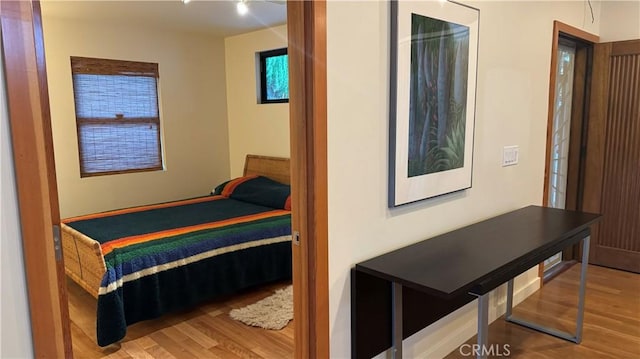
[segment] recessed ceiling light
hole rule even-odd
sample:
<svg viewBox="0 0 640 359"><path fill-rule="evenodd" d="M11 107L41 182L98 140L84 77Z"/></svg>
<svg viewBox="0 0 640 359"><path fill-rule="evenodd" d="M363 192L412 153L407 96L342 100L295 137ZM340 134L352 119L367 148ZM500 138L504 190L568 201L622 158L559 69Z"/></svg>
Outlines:
<svg viewBox="0 0 640 359"><path fill-rule="evenodd" d="M183 0L181 1L185 4L188 4L191 0Z"/></svg>
<svg viewBox="0 0 640 359"><path fill-rule="evenodd" d="M240 0L236 5L238 14L239 14L242 16L246 15L248 12L248 7L245 1L244 0Z"/></svg>

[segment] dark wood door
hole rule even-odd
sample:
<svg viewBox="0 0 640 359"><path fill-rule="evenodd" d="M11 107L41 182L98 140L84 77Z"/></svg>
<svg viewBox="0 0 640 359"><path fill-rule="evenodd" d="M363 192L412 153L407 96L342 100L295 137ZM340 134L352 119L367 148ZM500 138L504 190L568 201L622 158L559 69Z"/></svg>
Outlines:
<svg viewBox="0 0 640 359"><path fill-rule="evenodd" d="M583 210L603 213L603 220L593 231L590 258L591 263L640 273L640 40L598 44L594 48L593 82L589 120Z"/></svg>

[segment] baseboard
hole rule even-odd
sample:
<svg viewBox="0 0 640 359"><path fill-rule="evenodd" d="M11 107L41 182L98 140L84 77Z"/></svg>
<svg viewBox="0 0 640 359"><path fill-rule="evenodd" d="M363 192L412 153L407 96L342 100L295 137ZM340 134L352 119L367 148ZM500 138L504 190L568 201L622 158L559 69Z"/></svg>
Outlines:
<svg viewBox="0 0 640 359"><path fill-rule="evenodd" d="M536 277L536 278L530 281L526 284L518 288L514 289L514 293L513 304L514 307L523 301L528 297L537 291L541 286L541 282L540 277ZM496 306L496 312L500 313L493 318L489 317L491 322L503 315L506 311L506 285L504 285L499 289L504 289L504 293L501 297Z"/></svg>
<svg viewBox="0 0 640 359"><path fill-rule="evenodd" d="M477 301L473 301L403 341L403 353L405 357L414 358L442 358L458 348L477 333ZM489 321L492 322L504 314L506 310L506 283L490 293ZM540 278L536 276L525 284L517 285L514 289L514 298L513 305L515 306L539 289L541 283ZM375 358L392 358L390 350Z"/></svg>
<svg viewBox="0 0 640 359"><path fill-rule="evenodd" d="M574 260L570 260L566 261L562 261L554 266L548 270L544 272L543 280L543 284L547 284L549 282L554 278L563 273L574 265L580 262Z"/></svg>

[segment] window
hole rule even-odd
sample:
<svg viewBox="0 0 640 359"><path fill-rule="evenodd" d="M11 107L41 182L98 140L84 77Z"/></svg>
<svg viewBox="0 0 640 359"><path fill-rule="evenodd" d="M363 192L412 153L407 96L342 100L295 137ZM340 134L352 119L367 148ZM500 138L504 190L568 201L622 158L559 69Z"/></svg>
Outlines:
<svg viewBox="0 0 640 359"><path fill-rule="evenodd" d="M137 62L89 58L71 57L71 61L79 151L81 177L132 172L162 170L162 163L160 133L160 122L158 106L157 83L159 76L157 64Z"/></svg>
<svg viewBox="0 0 640 359"><path fill-rule="evenodd" d="M552 147L549 174L549 196L548 203L550 207L557 208L565 208L568 171L570 134L572 115L572 103L574 80L574 71L576 48L575 43L567 42L560 40L557 52L556 86L555 97L555 103L553 115L552 136Z"/></svg>
<svg viewBox="0 0 640 359"><path fill-rule="evenodd" d="M259 53L260 71L260 103L281 103L289 101L289 84L287 47L280 49L268 51Z"/></svg>

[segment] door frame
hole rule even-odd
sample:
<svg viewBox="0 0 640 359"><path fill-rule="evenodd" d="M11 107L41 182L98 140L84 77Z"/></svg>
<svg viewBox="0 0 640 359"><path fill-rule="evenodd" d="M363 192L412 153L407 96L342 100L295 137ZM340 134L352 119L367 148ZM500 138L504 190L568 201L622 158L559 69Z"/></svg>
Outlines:
<svg viewBox="0 0 640 359"><path fill-rule="evenodd" d="M553 31L551 51L551 57L549 87L548 110L545 159L542 206L548 206L549 186L549 178L550 174L549 169L551 163L550 158L552 151L552 145L554 114L556 91L556 75L558 63L558 59L557 55L560 37L562 36L570 38L582 43L595 44L599 42L599 36L590 33L559 21L555 20L553 23ZM554 270L545 277L543 263L539 263L538 274L541 279L542 285L551 278L569 268L572 263L563 261L563 263L558 264ZM583 120L585 115L583 113Z"/></svg>
<svg viewBox="0 0 640 359"><path fill-rule="evenodd" d="M24 253L26 277L31 315L30 319L35 357L72 357L70 329L63 261L55 259L53 226L60 223L53 151L40 5L38 1L3 1L0 8L8 99ZM324 358L329 356L327 194L326 103L326 1L322 0L313 2L287 1L291 95L290 102L292 189L293 205L292 228L299 233L300 245L293 245L294 274L295 358Z"/></svg>
<svg viewBox="0 0 640 359"><path fill-rule="evenodd" d="M549 174L550 158L552 147L553 123L556 91L555 92L556 74L558 62L557 53L559 44L559 40L562 35L575 39L579 41L594 44L599 42L599 36L587 32L556 20L553 22L553 33L551 53L550 78L549 83L548 113L547 124L546 142L545 163L544 177L543 198L543 207L548 205L549 186L548 182L550 173Z"/></svg>
<svg viewBox="0 0 640 359"><path fill-rule="evenodd" d="M24 1L1 1L0 15L4 64L16 183L18 197L25 270L29 302L31 329L35 357L71 357L72 353L64 267L60 251L61 243L54 244L54 227L60 224L58 200L49 109L48 90L39 2Z"/></svg>
<svg viewBox="0 0 640 359"><path fill-rule="evenodd" d="M293 259L294 313L295 327L295 358L329 358L328 245L327 144L327 93L326 70L326 0L316 1L287 1L289 75L290 79L290 126L292 186L292 229L296 239L292 247Z"/></svg>

